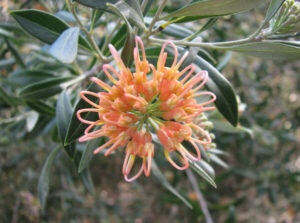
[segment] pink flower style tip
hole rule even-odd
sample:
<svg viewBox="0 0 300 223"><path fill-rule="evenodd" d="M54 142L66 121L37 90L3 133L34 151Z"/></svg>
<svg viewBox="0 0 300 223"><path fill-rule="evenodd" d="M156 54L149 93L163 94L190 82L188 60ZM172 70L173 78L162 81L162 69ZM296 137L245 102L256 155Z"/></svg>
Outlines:
<svg viewBox="0 0 300 223"><path fill-rule="evenodd" d="M178 61L178 52L176 46L170 41L166 42L162 47L156 67L147 61L144 46L140 38L136 36L136 45L134 52L135 73L133 73L124 64L116 49L112 45L108 45L118 67L119 71L107 64L103 65L103 70L113 85L111 86L95 77L90 78L107 92L97 92L81 91L80 96L93 107L79 110L76 115L80 121L89 125L85 130L84 134L78 141L82 142L104 136L108 138L107 142L94 150L94 155L104 150L105 157L119 147L125 147L125 157L122 171L127 182L137 179L144 172L145 176L149 176L151 171L151 162L156 149L153 143L154 136L163 146L166 159L177 169L183 170L189 167L189 160L197 161L202 158L197 144L207 145L212 143L211 136L201 124L201 118L204 111L214 110L215 106L208 106L217 99L211 91L199 91L207 81L208 77L207 71L201 71L192 77L195 68L192 64L179 71L179 68L187 56L187 53ZM165 51L166 45L171 45L174 51L174 59L170 68L166 66L167 55ZM85 120L80 115L86 112L98 112L98 120L94 121ZM130 174L137 158L141 158L141 164L136 174ZM190 151L182 145L182 141L189 141L194 151ZM99 103L95 103L88 99L87 95L99 98ZM172 158L175 151L178 158L176 163ZM202 97L205 101L197 102L197 97ZM141 48L142 56L139 55L139 48ZM101 128L95 130L96 126Z"/></svg>

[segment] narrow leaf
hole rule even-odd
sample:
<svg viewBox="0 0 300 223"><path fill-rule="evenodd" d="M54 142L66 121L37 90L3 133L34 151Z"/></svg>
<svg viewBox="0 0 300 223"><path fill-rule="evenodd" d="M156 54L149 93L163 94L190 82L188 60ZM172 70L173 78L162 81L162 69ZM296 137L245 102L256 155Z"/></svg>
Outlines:
<svg viewBox="0 0 300 223"><path fill-rule="evenodd" d="M33 101L27 101L26 104L32 109L36 111L40 114L42 115L55 116L55 108L54 110L53 106L50 106L47 104L45 102L36 100L37 101L31 102Z"/></svg>
<svg viewBox="0 0 300 223"><path fill-rule="evenodd" d="M89 126L85 124L78 120L77 115L77 111L84 108L91 108L91 105L84 100L80 99L74 109L69 127L68 128L67 134L65 140L64 145L68 145L73 142L77 139L84 134L84 130ZM82 118L88 120L95 120L97 117L97 113L93 112L82 113ZM102 91L102 90L97 84L93 83L88 87L87 91L98 92ZM88 97L88 98L96 103L97 103L97 98L93 97Z"/></svg>
<svg viewBox="0 0 300 223"><path fill-rule="evenodd" d="M69 80L73 78L71 77L63 77L61 78L54 78L43 81L38 82L27 86L22 89L21 90L19 94L22 98L30 100L35 100L50 97L62 91L62 86L61 88L60 84Z"/></svg>
<svg viewBox="0 0 300 223"><path fill-rule="evenodd" d="M31 9L26 9L24 10L15 10L10 12L14 18L22 27L25 30L30 34L40 40L46 43L51 44L56 40L61 33L70 27L67 23L60 19L56 16L51 14L44 11ZM80 46L86 49L91 50L89 43L80 35L79 40Z"/></svg>
<svg viewBox="0 0 300 223"><path fill-rule="evenodd" d="M180 194L179 193L174 187L170 184L162 173L157 166L156 162L152 159L152 163L151 168L154 175L163 186L178 198L184 203L187 207L192 208L192 205Z"/></svg>
<svg viewBox="0 0 300 223"><path fill-rule="evenodd" d="M23 86L32 84L36 82L42 81L46 79L52 78L56 77L53 74L47 71L41 70L19 70L10 74L8 78L10 82L14 84Z"/></svg>
<svg viewBox="0 0 300 223"><path fill-rule="evenodd" d="M198 163L194 161L189 159L189 162L192 169L204 179L214 187L217 188L216 184L212 178L210 176Z"/></svg>
<svg viewBox="0 0 300 223"><path fill-rule="evenodd" d="M231 85L227 79L214 67L206 61L200 57L196 55L195 57L194 64L198 66L198 68L208 71L209 77L209 78L206 84L207 88L211 91L216 94L217 98L215 102L215 104L221 114L235 127L238 123L238 109L236 95Z"/></svg>
<svg viewBox="0 0 300 223"><path fill-rule="evenodd" d="M234 14L240 12L249 10L258 6L262 1L260 0L250 0L252 1L246 0L209 0L205 1L199 1L188 5L162 18L163 19L168 19L173 17L194 16L200 16L207 17L227 15Z"/></svg>
<svg viewBox="0 0 300 223"><path fill-rule="evenodd" d="M80 177L84 186L89 193L93 195L95 194L93 181L90 173L89 169L85 169L84 171L79 174Z"/></svg>
<svg viewBox="0 0 300 223"><path fill-rule="evenodd" d="M87 168L89 163L92 159L94 155L93 152L94 150L103 144L104 144L105 140L104 137L100 137L89 141L86 146L82 155L79 165L78 172L80 173L85 169Z"/></svg>
<svg viewBox="0 0 300 223"><path fill-rule="evenodd" d="M270 21L279 9L285 0L271 0L271 1L268 8L265 19L264 20L261 26L263 27L265 25Z"/></svg>
<svg viewBox="0 0 300 223"><path fill-rule="evenodd" d="M39 178L38 185L38 192L40 203L42 207L42 209L45 209L47 196L48 196L50 179L51 177L51 172L53 165L54 161L60 150L60 145L53 150L51 152L47 158L43 167L41 174Z"/></svg>
<svg viewBox="0 0 300 223"><path fill-rule="evenodd" d="M75 27L71 27L64 31L58 38L51 46L49 50L50 54L52 55L59 60L64 63L72 63L75 59L77 55L78 44L79 32L79 28Z"/></svg>
<svg viewBox="0 0 300 223"><path fill-rule="evenodd" d="M294 43L295 42L279 41L266 41L262 42L256 42L244 44L237 45L229 47L222 47L222 49L229 50L245 54L246 55L267 59L283 60L300 59L300 47L298 42Z"/></svg>

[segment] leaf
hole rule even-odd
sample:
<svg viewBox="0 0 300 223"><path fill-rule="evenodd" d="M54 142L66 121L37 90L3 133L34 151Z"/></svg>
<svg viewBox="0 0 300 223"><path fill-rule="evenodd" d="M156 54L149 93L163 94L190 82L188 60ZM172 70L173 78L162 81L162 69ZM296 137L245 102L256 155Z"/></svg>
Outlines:
<svg viewBox="0 0 300 223"><path fill-rule="evenodd" d="M190 165L195 172L203 178L214 187L217 188L216 184L212 178L210 176L198 163L198 162L188 159L190 164Z"/></svg>
<svg viewBox="0 0 300 223"><path fill-rule="evenodd" d="M271 0L271 1L268 8L265 19L264 20L262 24L261 23L261 27L262 27L268 23L273 17L279 9L285 0Z"/></svg>
<svg viewBox="0 0 300 223"><path fill-rule="evenodd" d="M55 109L52 107L41 101L35 100L37 101L31 102L33 101L27 101L26 104L32 109L36 111L40 114L44 115L55 116Z"/></svg>
<svg viewBox="0 0 300 223"><path fill-rule="evenodd" d="M56 110L56 123L59 135L60 135L61 141L64 146L64 144L65 138L67 133L68 127L69 126L72 114L72 108L68 95L64 90L60 95L57 101ZM68 155L71 159L73 159L75 154L75 143L71 144L63 147Z"/></svg>
<svg viewBox="0 0 300 223"><path fill-rule="evenodd" d="M184 27L174 24L171 24L169 25L161 31L164 33L168 35L173 36L179 38L185 38L193 34L194 33L190 30Z"/></svg>
<svg viewBox="0 0 300 223"><path fill-rule="evenodd" d="M69 127L67 133L64 144L65 146L68 145L77 139L81 136L84 135L84 131L88 126L89 125L85 124L78 120L77 115L77 111L84 108L91 108L92 106L84 100L80 99L74 109ZM82 113L81 117L87 120L96 120L97 118L97 113L93 112L89 112L85 113ZM95 92L99 92L103 90L97 85L98 84L93 83L92 83L87 90L90 91ZM87 97L91 100L96 103L97 103L97 101L95 97Z"/></svg>
<svg viewBox="0 0 300 223"><path fill-rule="evenodd" d="M157 64L157 63L161 49L161 47L149 47L151 48L146 48L145 51L147 59L149 62L149 63L153 64ZM167 57L166 62L166 66L171 66L172 62L173 62L173 58L172 56L168 54Z"/></svg>
<svg viewBox="0 0 300 223"><path fill-rule="evenodd" d="M226 169L228 168L228 165L221 159L216 155L212 154L210 156L210 160L217 164Z"/></svg>
<svg viewBox="0 0 300 223"><path fill-rule="evenodd" d="M0 60L0 70L3 69L9 68L9 67L13 66L16 62L15 58L8 58L10 59L6 59Z"/></svg>
<svg viewBox="0 0 300 223"><path fill-rule="evenodd" d="M85 169L84 171L79 174L80 177L84 186L89 193L93 195L95 194L93 181L91 177L91 175L89 169Z"/></svg>
<svg viewBox="0 0 300 223"><path fill-rule="evenodd" d="M122 59L125 65L125 66L130 67L133 61L133 50L135 46L135 33L134 35L133 30L129 30L128 33L127 38L122 51L121 56Z"/></svg>
<svg viewBox="0 0 300 223"><path fill-rule="evenodd" d="M77 55L78 45L79 32L79 28L77 27L71 27L64 31L56 40L51 46L49 50L50 54L52 55L59 60L64 63L72 63L75 59Z"/></svg>
<svg viewBox="0 0 300 223"><path fill-rule="evenodd" d="M124 63L129 68L133 60L133 50L135 43L135 34L130 24L127 19L127 14L120 10L116 3L115 5L108 4L108 5L114 13L115 13L123 19L127 27L127 38L121 54L121 57Z"/></svg>
<svg viewBox="0 0 300 223"><path fill-rule="evenodd" d="M10 74L8 78L10 82L14 84L23 86L35 83L36 82L42 81L46 79L52 78L56 77L53 74L47 71L41 70L19 70Z"/></svg>
<svg viewBox="0 0 300 223"><path fill-rule="evenodd" d="M72 79L72 77L62 77L58 78L54 78L43 81L37 82L22 88L19 94L22 98L30 100L35 100L50 97L62 91L62 86L61 88L60 84Z"/></svg>
<svg viewBox="0 0 300 223"><path fill-rule="evenodd" d="M224 120L218 120L210 119L210 121L212 121L214 128L220 131L230 133L246 133L250 135L251 137L255 136L253 134L253 131L250 129L239 125L236 127L235 127L231 125L227 122Z"/></svg>
<svg viewBox="0 0 300 223"><path fill-rule="evenodd" d="M118 15L115 11L110 8L112 7L108 7L108 4L115 5L115 6L122 14L125 17L131 22L140 28L145 29L145 25L144 25L142 13L140 8L139 5L136 0L126 0L122 1L116 0L106 0L102 1L88 0L74 0L77 2L88 7L106 11L109 12L113 12L117 14Z"/></svg>
<svg viewBox="0 0 300 223"><path fill-rule="evenodd" d="M51 175L51 171L53 166L54 161L60 150L60 145L53 150L51 152L47 158L43 167L41 174L39 178L38 185L38 193L40 202L42 209L45 209L47 196L48 196L50 179Z"/></svg>
<svg viewBox="0 0 300 223"><path fill-rule="evenodd" d="M258 6L262 1L260 0L250 0L252 1L246 0L208 0L206 1L202 1L193 3L186 6L162 18L163 19L168 19L173 17L194 16L201 16L205 17L220 16L234 14L240 12L249 10Z"/></svg>
<svg viewBox="0 0 300 223"><path fill-rule="evenodd" d="M143 30L146 28L144 23L142 13L140 8L136 0L126 0L115 3L115 5L119 10L125 18L126 18L132 23Z"/></svg>
<svg viewBox="0 0 300 223"><path fill-rule="evenodd" d="M19 104L18 101L18 99L12 96L8 95L6 91L4 90L2 86L0 86L0 99L1 99L6 103L12 107L14 107Z"/></svg>
<svg viewBox="0 0 300 223"><path fill-rule="evenodd" d="M40 40L46 43L51 44L56 40L61 33L70 27L67 23L55 16L49 13L40 10L28 9L23 10L16 10L9 12L14 18L22 27L25 30L30 34ZM91 50L89 43L80 35L79 40L80 46L86 49Z"/></svg>
<svg viewBox="0 0 300 223"><path fill-rule="evenodd" d="M9 49L16 60L16 61L22 68L26 68L26 66L23 60L18 51L12 43L6 38L5 37L5 41L8 47L8 49Z"/></svg>
<svg viewBox="0 0 300 223"><path fill-rule="evenodd" d="M79 165L78 172L80 173L85 169L87 168L89 163L92 159L94 155L93 152L94 150L103 144L104 144L105 140L105 138L104 137L100 137L89 141L86 146L83 152Z"/></svg>
<svg viewBox="0 0 300 223"><path fill-rule="evenodd" d="M118 2L120 0L103 0L99 1L91 0L75 0L75 2L79 2L78 3L88 7L95 8L101 10L107 11L108 12L112 12L108 9L110 8L105 4L109 3L114 4Z"/></svg>
<svg viewBox="0 0 300 223"><path fill-rule="evenodd" d="M126 40L127 34L127 27L125 24L121 26L121 27L113 37L111 41L111 43L117 50L121 49L124 44ZM110 52L109 53L109 49L108 47L104 49L104 54L105 56L109 56Z"/></svg>
<svg viewBox="0 0 300 223"><path fill-rule="evenodd" d="M192 205L180 194L179 193L174 187L170 184L162 173L157 166L156 162L152 159L152 162L151 169L154 175L163 186L178 198L184 203L187 207L192 208Z"/></svg>
<svg viewBox="0 0 300 223"><path fill-rule="evenodd" d="M245 54L246 55L253 56L266 59L282 60L299 59L300 59L300 47L298 42L294 43L295 42L279 41L265 41L261 42L256 42L237 45L236 45L229 47L222 47L222 49L229 50Z"/></svg>
<svg viewBox="0 0 300 223"><path fill-rule="evenodd" d="M209 77L207 82L206 83L206 87L215 94L217 98L215 102L215 104L220 113L235 127L238 123L238 106L237 102L236 95L231 85L227 79L214 67L206 61L200 57L196 55L195 57L194 64L198 66L201 69L208 71Z"/></svg>
<svg viewBox="0 0 300 223"><path fill-rule="evenodd" d="M37 112L33 111L32 110L26 118L26 128L28 132L32 131L36 124L38 120L39 116L39 114Z"/></svg>
<svg viewBox="0 0 300 223"><path fill-rule="evenodd" d="M60 95L57 101L56 110L56 123L58 131L59 134L62 142L62 144L64 144L65 138L67 133L68 127L70 123L72 115L72 107L69 98L68 93L67 95L66 91L63 91ZM68 155L72 158L73 158L75 149L74 146L75 145L71 145L73 146L65 147L65 149Z"/></svg>
<svg viewBox="0 0 300 223"><path fill-rule="evenodd" d="M215 177L215 172L212 166L208 163L202 159L198 161L198 165L207 173L213 178Z"/></svg>

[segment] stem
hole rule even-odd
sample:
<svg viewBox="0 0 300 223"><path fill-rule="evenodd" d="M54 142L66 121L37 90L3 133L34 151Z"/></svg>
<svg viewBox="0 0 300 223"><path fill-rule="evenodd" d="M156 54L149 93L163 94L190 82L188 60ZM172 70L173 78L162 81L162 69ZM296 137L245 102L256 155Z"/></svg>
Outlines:
<svg viewBox="0 0 300 223"><path fill-rule="evenodd" d="M99 49L94 39L90 34L88 30L84 27L77 15L75 8L77 4L76 2L74 3L71 2L71 0L66 0L66 4L67 4L69 10L72 14L76 20L81 29L86 35L88 40L96 52L97 53L97 57L100 61L106 63L108 59L104 56L103 55L101 51Z"/></svg>
<svg viewBox="0 0 300 223"><path fill-rule="evenodd" d="M196 194L199 204L204 215L205 219L207 223L213 223L213 221L210 213L207 207L207 204L205 199L199 188L196 180L194 175L190 169L188 169L186 170L188 178L191 184L193 189Z"/></svg>
<svg viewBox="0 0 300 223"><path fill-rule="evenodd" d="M101 69L103 65L104 64L100 63L96 65L92 68L92 69L86 72L78 77L63 84L60 86L64 89L68 89L67 88L82 81L83 80L84 80L92 76L93 75L98 73Z"/></svg>
<svg viewBox="0 0 300 223"><path fill-rule="evenodd" d="M148 0L143 0L141 7L141 10L143 13L148 3Z"/></svg>
<svg viewBox="0 0 300 223"><path fill-rule="evenodd" d="M153 42L151 43L157 43L162 44L168 41L170 41L174 43L176 45L189 46L200 47L205 48L222 50L226 50L226 47L231 46L237 45L239 44L253 42L258 41L253 39L247 38L239 40L222 42L205 42L207 43L199 42L192 42L181 40L166 40L150 37L149 40Z"/></svg>
<svg viewBox="0 0 300 223"><path fill-rule="evenodd" d="M165 6L167 2L167 0L163 0L162 4L161 4L156 12L156 13L150 24L148 29L148 33L147 37L149 38L149 37L153 32L153 28L156 22L159 18L159 17Z"/></svg>

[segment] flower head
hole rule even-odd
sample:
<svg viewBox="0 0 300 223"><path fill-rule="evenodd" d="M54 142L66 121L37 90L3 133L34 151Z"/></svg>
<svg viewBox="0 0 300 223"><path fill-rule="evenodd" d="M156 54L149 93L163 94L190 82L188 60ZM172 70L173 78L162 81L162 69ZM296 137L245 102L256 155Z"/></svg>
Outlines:
<svg viewBox="0 0 300 223"><path fill-rule="evenodd" d="M162 47L156 67L147 61L144 47L140 38L136 36L136 45L134 52L135 71L133 72L125 66L114 46L108 45L117 65L119 71L107 64L103 66L103 70L112 83L110 85L95 77L90 78L106 91L96 93L82 90L80 96L95 108L80 109L77 113L78 119L89 125L79 141L82 142L103 136L108 138L107 142L94 150L95 154L105 150L105 157L119 147L125 147L125 157L122 171L126 181L133 181L143 173L149 177L151 170L151 160L155 153L154 140L163 146L166 159L177 169L183 170L189 167L189 160L198 161L201 157L198 144L207 145L211 144L211 137L205 125L201 125L201 117L204 111L213 110L214 106L209 106L215 99L215 95L208 91L199 91L208 79L207 71L201 71L192 77L195 68L192 64L179 71L179 68L187 56L187 53L178 61L178 52L176 46L171 42L166 42ZM174 60L170 67L166 67L167 54L164 49L170 44L174 51ZM97 112L98 120L93 121L82 119L81 114L85 112ZM137 158L141 159L141 165L137 173L130 177L133 166ZM187 140L195 151L190 151L181 144ZM99 103L95 103L89 99L87 95L99 98ZM179 157L179 162L173 161L174 153ZM95 129L98 125L101 129ZM142 55L138 54L141 49Z"/></svg>

